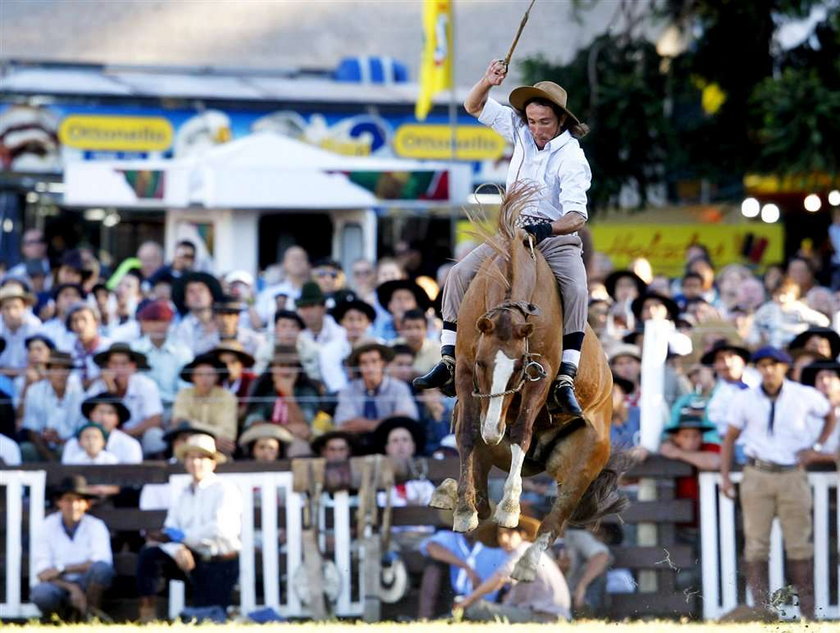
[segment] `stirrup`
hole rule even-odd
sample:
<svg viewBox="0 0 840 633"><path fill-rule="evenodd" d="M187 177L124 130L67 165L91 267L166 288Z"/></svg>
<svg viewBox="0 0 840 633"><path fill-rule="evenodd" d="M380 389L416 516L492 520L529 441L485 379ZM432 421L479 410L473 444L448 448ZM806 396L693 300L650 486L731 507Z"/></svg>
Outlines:
<svg viewBox="0 0 840 633"><path fill-rule="evenodd" d="M550 414L566 414L578 416L582 415L583 411L578 402L574 390L574 384L573 379L569 376L562 374L557 377L553 384L546 405Z"/></svg>
<svg viewBox="0 0 840 633"><path fill-rule="evenodd" d="M437 388L445 395L450 396L455 396L455 386L454 379L455 359L445 355L430 371L423 375L416 378L412 381L412 385L417 389L422 390Z"/></svg>

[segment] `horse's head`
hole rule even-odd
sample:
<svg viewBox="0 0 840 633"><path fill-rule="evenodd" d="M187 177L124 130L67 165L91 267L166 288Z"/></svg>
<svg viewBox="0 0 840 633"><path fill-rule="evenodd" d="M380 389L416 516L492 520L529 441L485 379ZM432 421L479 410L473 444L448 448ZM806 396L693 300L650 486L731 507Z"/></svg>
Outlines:
<svg viewBox="0 0 840 633"><path fill-rule="evenodd" d="M474 396L479 398L481 403L481 435L487 445L497 445L504 436L507 411L514 394L520 391L526 381L536 379L534 374L539 372L532 362L529 347L529 338L535 326L527 321L528 316L539 313L539 309L532 304L525 302L503 304L489 311L477 321L478 336L474 362Z"/></svg>

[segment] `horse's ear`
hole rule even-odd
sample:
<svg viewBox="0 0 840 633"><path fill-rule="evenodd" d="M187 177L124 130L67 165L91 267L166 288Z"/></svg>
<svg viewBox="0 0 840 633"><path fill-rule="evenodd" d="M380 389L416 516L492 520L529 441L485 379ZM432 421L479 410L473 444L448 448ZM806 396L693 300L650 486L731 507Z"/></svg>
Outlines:
<svg viewBox="0 0 840 633"><path fill-rule="evenodd" d="M525 338L529 337L532 333L534 329L534 325L531 323L522 323L524 324L519 324L514 327L514 338Z"/></svg>
<svg viewBox="0 0 840 633"><path fill-rule="evenodd" d="M477 328L481 333L486 334L492 331L494 327L493 322L489 318L485 317L481 317L477 323Z"/></svg>

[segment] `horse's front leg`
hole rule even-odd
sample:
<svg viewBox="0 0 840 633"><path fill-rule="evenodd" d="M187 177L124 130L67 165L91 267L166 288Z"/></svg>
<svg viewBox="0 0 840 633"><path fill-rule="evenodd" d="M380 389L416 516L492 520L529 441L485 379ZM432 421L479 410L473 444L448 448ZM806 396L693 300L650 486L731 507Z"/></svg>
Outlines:
<svg viewBox="0 0 840 633"><path fill-rule="evenodd" d="M453 518L453 532L468 532L476 528L478 524L478 514L475 507L474 452L479 436L478 420L480 411L475 401L469 394L471 392L459 389L459 394L467 394L459 399L456 435L460 460L460 466L457 490L457 498Z"/></svg>
<svg viewBox="0 0 840 633"><path fill-rule="evenodd" d="M546 379L528 383L523 388L520 406L516 419L510 429L510 443L511 459L507 478L504 485L503 496L496 509L494 519L498 525L508 528L514 528L518 525L520 514L520 498L522 491L522 477L521 472L525 457L531 442L534 422L545 401L550 384Z"/></svg>

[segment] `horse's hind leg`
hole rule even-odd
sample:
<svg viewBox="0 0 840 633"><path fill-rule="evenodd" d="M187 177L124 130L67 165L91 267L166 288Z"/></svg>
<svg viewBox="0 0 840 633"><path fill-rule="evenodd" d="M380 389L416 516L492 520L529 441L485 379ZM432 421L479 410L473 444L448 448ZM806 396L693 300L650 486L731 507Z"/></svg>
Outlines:
<svg viewBox="0 0 840 633"><path fill-rule="evenodd" d="M543 520L538 531L537 538L518 562L512 574L513 579L525 581L533 580L536 575L537 566L540 556L557 538L590 485L600 473L609 458L610 449L608 436L604 439L599 439L598 435L591 425L587 424L559 443L547 460L547 470L558 483L558 495L549 513Z"/></svg>
<svg viewBox="0 0 840 633"><path fill-rule="evenodd" d="M478 452L473 455L473 477L475 493L475 500L478 516L480 520L484 520L490 517L491 513L491 509L488 492L488 476L492 464L487 454Z"/></svg>

